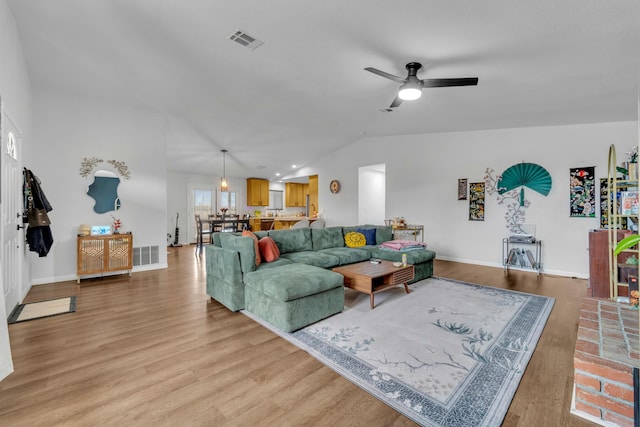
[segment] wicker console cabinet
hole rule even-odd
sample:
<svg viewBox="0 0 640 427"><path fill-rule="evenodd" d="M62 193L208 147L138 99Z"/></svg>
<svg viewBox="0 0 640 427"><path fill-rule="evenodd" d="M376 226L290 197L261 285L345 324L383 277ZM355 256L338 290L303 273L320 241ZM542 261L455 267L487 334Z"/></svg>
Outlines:
<svg viewBox="0 0 640 427"><path fill-rule="evenodd" d="M132 234L116 234L112 235L88 236L78 236L77 241L77 283L80 283L81 276L108 272L127 271L131 276L132 268L132 260L133 238Z"/></svg>

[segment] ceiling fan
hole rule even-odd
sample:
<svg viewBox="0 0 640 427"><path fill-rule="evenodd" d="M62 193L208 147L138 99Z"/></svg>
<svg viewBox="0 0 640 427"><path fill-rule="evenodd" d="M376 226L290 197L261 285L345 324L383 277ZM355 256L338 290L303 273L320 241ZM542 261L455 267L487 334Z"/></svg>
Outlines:
<svg viewBox="0 0 640 427"><path fill-rule="evenodd" d="M411 62L405 65L408 72L407 78L402 78L371 67L363 68L365 70L397 82L402 84L399 89L398 94L391 104L390 108L395 108L399 106L403 100L414 100L421 97L422 88L461 86L466 86L477 85L478 81L478 77L468 78L449 78L427 79L417 79L417 71L423 66L419 63L415 62Z"/></svg>

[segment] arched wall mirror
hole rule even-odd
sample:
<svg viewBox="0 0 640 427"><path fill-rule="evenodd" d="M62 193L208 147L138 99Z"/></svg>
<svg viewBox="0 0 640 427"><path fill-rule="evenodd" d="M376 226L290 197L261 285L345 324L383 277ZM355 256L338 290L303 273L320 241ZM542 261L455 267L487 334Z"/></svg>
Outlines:
<svg viewBox="0 0 640 427"><path fill-rule="evenodd" d="M103 213L120 210L120 200L117 191L120 180L118 176L112 172L104 170L97 170L94 174L94 182L87 188L87 194L95 200L94 209L95 213Z"/></svg>

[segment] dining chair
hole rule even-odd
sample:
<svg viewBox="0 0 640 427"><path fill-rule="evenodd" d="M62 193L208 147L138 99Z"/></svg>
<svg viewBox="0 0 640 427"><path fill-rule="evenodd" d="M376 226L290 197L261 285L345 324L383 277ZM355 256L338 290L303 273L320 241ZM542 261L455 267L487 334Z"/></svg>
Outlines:
<svg viewBox="0 0 640 427"><path fill-rule="evenodd" d="M305 228L309 228L310 224L310 221L306 220L302 220L295 223L291 226L291 229Z"/></svg>
<svg viewBox="0 0 640 427"><path fill-rule="evenodd" d="M199 214L195 214L196 228L196 254L200 254L202 250L204 243L204 236L208 236L208 243L212 243L212 238L213 230L209 227L207 222L206 228Z"/></svg>
<svg viewBox="0 0 640 427"><path fill-rule="evenodd" d="M215 223L209 222L210 226L213 232L221 232L222 230L222 223ZM208 217L209 221L216 220L221 220L222 216L218 214L209 214Z"/></svg>
<svg viewBox="0 0 640 427"><path fill-rule="evenodd" d="M274 219L273 218L269 218L267 219L261 219L260 221L261 227L259 228L263 231L269 230L273 230L275 223Z"/></svg>
<svg viewBox="0 0 640 427"><path fill-rule="evenodd" d="M310 223L312 224L308 227L316 229L319 228L325 228L325 220L321 218L319 218Z"/></svg>
<svg viewBox="0 0 640 427"><path fill-rule="evenodd" d="M224 215L223 214L221 231L224 232L237 232L238 230L238 222L239 216L234 214L229 214L231 215Z"/></svg>

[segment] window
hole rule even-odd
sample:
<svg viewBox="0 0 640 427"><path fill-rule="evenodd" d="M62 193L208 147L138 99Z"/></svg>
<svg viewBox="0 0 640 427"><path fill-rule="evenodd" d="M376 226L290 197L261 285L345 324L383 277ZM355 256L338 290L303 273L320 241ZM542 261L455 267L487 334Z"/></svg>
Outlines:
<svg viewBox="0 0 640 427"><path fill-rule="evenodd" d="M226 208L228 209L228 213L235 213L236 211L236 192L221 192L221 204L220 206L222 210L222 208Z"/></svg>
<svg viewBox="0 0 640 427"><path fill-rule="evenodd" d="M194 214L199 215L204 218L207 218L209 214L213 213L212 203L213 197L213 192L209 189L199 189L195 188L194 191Z"/></svg>

